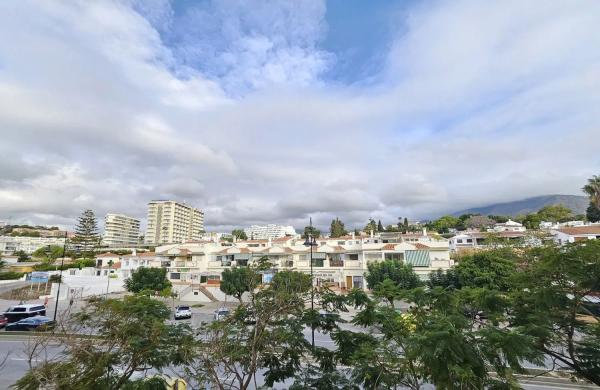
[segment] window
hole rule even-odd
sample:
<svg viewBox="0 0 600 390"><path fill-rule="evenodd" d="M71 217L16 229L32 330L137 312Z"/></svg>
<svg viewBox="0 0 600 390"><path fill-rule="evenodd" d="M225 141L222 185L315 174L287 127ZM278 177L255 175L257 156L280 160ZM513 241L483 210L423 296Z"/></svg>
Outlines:
<svg viewBox="0 0 600 390"><path fill-rule="evenodd" d="M463 243L463 240L461 239L457 239L456 242L459 243Z"/></svg>
<svg viewBox="0 0 600 390"><path fill-rule="evenodd" d="M207 278L209 280L220 280L220 276L218 275L208 275Z"/></svg>
<svg viewBox="0 0 600 390"><path fill-rule="evenodd" d="M348 254L348 259L354 261L358 261L359 259L359 255L357 254Z"/></svg>
<svg viewBox="0 0 600 390"><path fill-rule="evenodd" d="M404 257L403 253L385 253L385 260L394 260L401 261L405 258Z"/></svg>
<svg viewBox="0 0 600 390"><path fill-rule="evenodd" d="M337 245L345 245L345 241L339 241L338 240Z"/></svg>
<svg viewBox="0 0 600 390"><path fill-rule="evenodd" d="M180 273L171 273L171 279L178 280L182 277L181 276Z"/></svg>
<svg viewBox="0 0 600 390"><path fill-rule="evenodd" d="M248 264L248 259L243 259L245 260L240 259L235 261L237 266L241 266L246 267Z"/></svg>
<svg viewBox="0 0 600 390"><path fill-rule="evenodd" d="M324 260L322 259L313 259L312 263L313 267L324 267Z"/></svg>
<svg viewBox="0 0 600 390"><path fill-rule="evenodd" d="M353 279L353 287L358 289L362 289L363 287L363 278L360 276L354 276Z"/></svg>
<svg viewBox="0 0 600 390"><path fill-rule="evenodd" d="M301 261L306 261L307 259L307 255L305 254L302 254L298 255L298 260Z"/></svg>
<svg viewBox="0 0 600 390"><path fill-rule="evenodd" d="M341 255L337 254L330 256L329 265L332 267L343 267L344 263L341 257Z"/></svg>
<svg viewBox="0 0 600 390"><path fill-rule="evenodd" d="M468 243L472 243L473 241L473 240L469 238L470 239L466 239L467 244Z"/></svg>

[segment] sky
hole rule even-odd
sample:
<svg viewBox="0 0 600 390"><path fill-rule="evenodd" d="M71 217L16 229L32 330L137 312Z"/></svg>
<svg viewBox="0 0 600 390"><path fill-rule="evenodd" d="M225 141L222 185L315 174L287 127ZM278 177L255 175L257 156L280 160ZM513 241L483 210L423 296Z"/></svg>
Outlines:
<svg viewBox="0 0 600 390"><path fill-rule="evenodd" d="M0 221L72 226L83 209L91 208L101 220L106 212L119 212L144 219L148 200L175 199L203 209L208 231L227 231L252 224L279 223L303 227L310 217L323 229L337 216L350 228L363 226L370 217L392 225L400 217L419 219L476 206L546 194L579 194L588 177L600 171L600 2L587 0L476 1L344 0L262 1L218 0L28 1L0 1Z"/></svg>

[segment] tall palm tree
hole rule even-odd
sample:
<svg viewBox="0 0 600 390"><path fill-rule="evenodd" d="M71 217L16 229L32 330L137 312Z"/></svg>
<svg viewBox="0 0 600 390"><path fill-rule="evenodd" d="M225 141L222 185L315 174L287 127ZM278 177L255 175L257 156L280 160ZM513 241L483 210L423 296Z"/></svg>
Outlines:
<svg viewBox="0 0 600 390"><path fill-rule="evenodd" d="M595 205L596 207L600 208L600 176L595 175L591 177L593 178L588 179L588 183L582 189L585 193L589 195L591 203Z"/></svg>

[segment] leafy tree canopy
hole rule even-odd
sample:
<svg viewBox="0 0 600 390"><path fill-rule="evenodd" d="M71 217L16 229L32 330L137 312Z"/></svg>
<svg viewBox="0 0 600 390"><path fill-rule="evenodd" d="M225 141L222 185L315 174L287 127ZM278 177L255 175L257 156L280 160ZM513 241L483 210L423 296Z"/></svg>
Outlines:
<svg viewBox="0 0 600 390"><path fill-rule="evenodd" d="M166 275L167 271L165 268L149 268L141 267L131 273L131 277L125 280L125 286L128 292L138 293L146 291L162 291L171 287L171 282L168 280Z"/></svg>
<svg viewBox="0 0 600 390"><path fill-rule="evenodd" d="M334 238L343 236L347 234L344 224L339 218L335 218L331 223L330 228L330 237Z"/></svg>
<svg viewBox="0 0 600 390"><path fill-rule="evenodd" d="M41 338L36 341L38 350L50 342L59 344L62 351L60 358L45 360L31 368L29 372L14 385L15 389L57 388L70 390L83 389L158 388L162 387L138 387L143 384L131 379L135 372L148 369L159 370L167 366L187 363L194 341L188 328L184 326L171 326L164 321L170 317L170 309L163 303L146 296L129 296L122 299L112 299L92 301L60 325L63 332L67 334L79 333L89 337L50 337L46 339Z"/></svg>
<svg viewBox="0 0 600 390"><path fill-rule="evenodd" d="M231 233L233 237L234 237L239 240L247 240L248 238L246 234L243 229L233 229Z"/></svg>
<svg viewBox="0 0 600 390"><path fill-rule="evenodd" d="M243 293L252 291L257 287L261 280L261 275L256 272L253 268L249 267L235 267L237 268L225 269L222 273L220 286L220 290L226 294L233 296L242 302Z"/></svg>
<svg viewBox="0 0 600 390"><path fill-rule="evenodd" d="M397 260L386 260L381 262L372 262L367 265L368 269L365 278L370 289L375 289L379 284L384 282L387 279L391 280L398 288L403 290L415 288L421 285L421 281L410 265L404 264Z"/></svg>

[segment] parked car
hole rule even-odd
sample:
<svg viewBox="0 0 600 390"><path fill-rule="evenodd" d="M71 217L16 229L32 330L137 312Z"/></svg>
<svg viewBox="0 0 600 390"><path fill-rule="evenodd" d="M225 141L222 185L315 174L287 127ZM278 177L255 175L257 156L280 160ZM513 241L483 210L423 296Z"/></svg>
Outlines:
<svg viewBox="0 0 600 390"><path fill-rule="evenodd" d="M5 316L1 314L0 315L0 328L1 328L7 325L8 321L6 317L7 316Z"/></svg>
<svg viewBox="0 0 600 390"><path fill-rule="evenodd" d="M39 331L50 330L55 327L55 321L47 317L43 316L34 316L36 317L25 318L13 323L9 323L6 327L5 331Z"/></svg>
<svg viewBox="0 0 600 390"><path fill-rule="evenodd" d="M175 311L174 317L176 320L181 319L188 319L192 317L192 313L190 307L188 306L178 306Z"/></svg>
<svg viewBox="0 0 600 390"><path fill-rule="evenodd" d="M222 308L217 309L214 313L214 320L218 321L224 319L230 315L230 310L227 308L222 307Z"/></svg>
<svg viewBox="0 0 600 390"><path fill-rule="evenodd" d="M44 305L36 304L22 304L20 305L12 306L6 311L2 314L7 318L9 324L10 323L16 322L22 319L37 316L46 316L46 308Z"/></svg>

